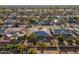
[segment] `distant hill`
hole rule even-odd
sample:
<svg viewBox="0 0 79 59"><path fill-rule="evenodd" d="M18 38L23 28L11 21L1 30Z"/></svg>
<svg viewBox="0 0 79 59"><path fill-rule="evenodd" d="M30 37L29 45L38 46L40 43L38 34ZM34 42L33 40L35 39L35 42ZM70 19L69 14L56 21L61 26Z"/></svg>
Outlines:
<svg viewBox="0 0 79 59"><path fill-rule="evenodd" d="M79 8L79 5L0 5L0 8Z"/></svg>

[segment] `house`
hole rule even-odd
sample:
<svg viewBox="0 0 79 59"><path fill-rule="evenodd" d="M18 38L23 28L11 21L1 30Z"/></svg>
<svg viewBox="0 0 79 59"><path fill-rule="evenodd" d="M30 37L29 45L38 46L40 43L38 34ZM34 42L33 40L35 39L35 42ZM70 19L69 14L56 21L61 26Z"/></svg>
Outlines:
<svg viewBox="0 0 79 59"><path fill-rule="evenodd" d="M34 33L36 37L37 38L32 37L30 40L30 42L39 41L43 41L48 42L52 39L51 38L50 34L45 31L34 31L36 32L32 32L32 35ZM30 36L29 35L29 37L30 37Z"/></svg>
<svg viewBox="0 0 79 59"><path fill-rule="evenodd" d="M62 35L66 38L72 37L73 34L70 29L54 29L52 30L52 34L55 38L56 37L60 35Z"/></svg>
<svg viewBox="0 0 79 59"><path fill-rule="evenodd" d="M5 35L3 35L0 39L0 45L4 45L12 43L11 42L10 38Z"/></svg>
<svg viewBox="0 0 79 59"><path fill-rule="evenodd" d="M54 25L54 22L50 21L42 21L40 24L45 26Z"/></svg>
<svg viewBox="0 0 79 59"><path fill-rule="evenodd" d="M12 31L11 32L7 32L6 34L11 40L14 39L15 39L14 36L16 33L17 32Z"/></svg>
<svg viewBox="0 0 79 59"><path fill-rule="evenodd" d="M5 34L11 39L16 39L17 41L17 38L25 35L26 34L21 31L12 31Z"/></svg>
<svg viewBox="0 0 79 59"><path fill-rule="evenodd" d="M5 34L5 30L4 29L0 29L0 35L1 35Z"/></svg>
<svg viewBox="0 0 79 59"><path fill-rule="evenodd" d="M0 29L0 39L5 33L5 29Z"/></svg>
<svg viewBox="0 0 79 59"><path fill-rule="evenodd" d="M79 29L76 28L71 31L76 35L79 36Z"/></svg>
<svg viewBox="0 0 79 59"><path fill-rule="evenodd" d="M21 42L23 40L24 40L25 33L24 33L21 31L12 31L7 33L6 32L7 37L9 37L11 41L12 44L17 44Z"/></svg>
<svg viewBox="0 0 79 59"><path fill-rule="evenodd" d="M14 19L7 19L3 22L7 23L5 22L11 23L15 23L17 21Z"/></svg>
<svg viewBox="0 0 79 59"><path fill-rule="evenodd" d="M4 24L4 28L12 27L13 25L13 24L9 22L5 22Z"/></svg>
<svg viewBox="0 0 79 59"><path fill-rule="evenodd" d="M56 27L57 26L59 26L63 25L63 22L59 21L57 22L55 22Z"/></svg>
<svg viewBox="0 0 79 59"><path fill-rule="evenodd" d="M63 29L63 33L62 34L66 37L72 37L73 34L71 30L69 29Z"/></svg>
<svg viewBox="0 0 79 59"><path fill-rule="evenodd" d="M55 21L57 22L53 21L49 21L45 20L46 21L42 21L41 24L42 25L47 26L48 24L48 26L52 25L53 27L53 25L60 26L64 23L61 21Z"/></svg>
<svg viewBox="0 0 79 59"><path fill-rule="evenodd" d="M9 37L7 37L5 33L5 29L0 29L0 44L5 45L10 43L10 41Z"/></svg>
<svg viewBox="0 0 79 59"><path fill-rule="evenodd" d="M6 19L4 22L4 27L12 27L13 25L16 21L17 20L11 19Z"/></svg>
<svg viewBox="0 0 79 59"><path fill-rule="evenodd" d="M68 17L70 18L66 21L69 23L76 23L77 19L76 18Z"/></svg>

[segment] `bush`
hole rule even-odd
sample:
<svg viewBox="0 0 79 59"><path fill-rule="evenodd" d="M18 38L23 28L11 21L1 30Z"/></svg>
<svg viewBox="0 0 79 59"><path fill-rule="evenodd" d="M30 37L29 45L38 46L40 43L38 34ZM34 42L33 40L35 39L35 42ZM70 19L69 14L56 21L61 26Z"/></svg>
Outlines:
<svg viewBox="0 0 79 59"><path fill-rule="evenodd" d="M35 48L29 48L28 51L29 54L36 54L37 53L37 49Z"/></svg>

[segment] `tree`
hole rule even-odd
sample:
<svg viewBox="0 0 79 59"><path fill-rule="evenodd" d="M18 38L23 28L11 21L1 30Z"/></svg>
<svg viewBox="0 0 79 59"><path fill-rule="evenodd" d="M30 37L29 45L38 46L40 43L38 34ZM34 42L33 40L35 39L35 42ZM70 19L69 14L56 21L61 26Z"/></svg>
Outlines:
<svg viewBox="0 0 79 59"><path fill-rule="evenodd" d="M33 33L27 38L30 39L36 39L37 37L38 36L34 33Z"/></svg>
<svg viewBox="0 0 79 59"><path fill-rule="evenodd" d="M0 51L5 49L7 47L3 46L0 46Z"/></svg>
<svg viewBox="0 0 79 59"><path fill-rule="evenodd" d="M34 44L34 46L37 40L37 35L34 33L32 33L28 38L27 36L28 41L35 43Z"/></svg>
<svg viewBox="0 0 79 59"><path fill-rule="evenodd" d="M78 38L77 37L73 37L73 40L77 40Z"/></svg>
<svg viewBox="0 0 79 59"><path fill-rule="evenodd" d="M40 47L47 47L47 44L45 42L41 41L39 41L38 44Z"/></svg>
<svg viewBox="0 0 79 59"><path fill-rule="evenodd" d="M78 46L79 44L79 40L77 38L76 43Z"/></svg>
<svg viewBox="0 0 79 59"><path fill-rule="evenodd" d="M53 40L51 40L50 43L51 47L53 44Z"/></svg>
<svg viewBox="0 0 79 59"><path fill-rule="evenodd" d="M32 19L28 21L31 23L31 24L35 22L37 20Z"/></svg>
<svg viewBox="0 0 79 59"><path fill-rule="evenodd" d="M10 50L14 47L13 46L12 44L7 44L7 49Z"/></svg>
<svg viewBox="0 0 79 59"><path fill-rule="evenodd" d="M77 37L73 37L73 39L74 43L78 45L79 43L79 41Z"/></svg>
<svg viewBox="0 0 79 59"><path fill-rule="evenodd" d="M72 45L73 42L72 39L68 39L67 41L69 45Z"/></svg>
<svg viewBox="0 0 79 59"><path fill-rule="evenodd" d="M5 40L6 39L8 38L6 34L3 35Z"/></svg>
<svg viewBox="0 0 79 59"><path fill-rule="evenodd" d="M41 53L45 52L44 51L44 49L47 49L45 48L49 46L44 42L43 41L39 41L38 44L41 50Z"/></svg>
<svg viewBox="0 0 79 59"><path fill-rule="evenodd" d="M58 41L62 43L64 40L65 40L63 36L60 36L56 39L60 40Z"/></svg>
<svg viewBox="0 0 79 59"><path fill-rule="evenodd" d="M29 54L36 54L37 53L37 49L35 48L29 48L28 51Z"/></svg>
<svg viewBox="0 0 79 59"><path fill-rule="evenodd" d="M18 49L20 53L24 53L22 52L27 48L24 44L20 44L17 46L17 50Z"/></svg>
<svg viewBox="0 0 79 59"><path fill-rule="evenodd" d="M0 21L0 26L4 24L4 22L1 18Z"/></svg>

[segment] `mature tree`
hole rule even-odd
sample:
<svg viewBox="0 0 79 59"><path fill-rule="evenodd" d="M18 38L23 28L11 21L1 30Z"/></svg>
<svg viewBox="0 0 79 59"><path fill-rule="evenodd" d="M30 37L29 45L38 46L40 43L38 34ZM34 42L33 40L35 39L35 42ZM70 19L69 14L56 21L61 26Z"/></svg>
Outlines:
<svg viewBox="0 0 79 59"><path fill-rule="evenodd" d="M28 38L27 36L28 41L32 42L33 44L34 42L34 46L37 40L37 35L34 33L32 33Z"/></svg>
<svg viewBox="0 0 79 59"><path fill-rule="evenodd" d="M9 50L12 50L13 46L12 44L7 44L6 48Z"/></svg>
<svg viewBox="0 0 79 59"><path fill-rule="evenodd" d="M51 40L50 43L51 47L53 44L53 40Z"/></svg>
<svg viewBox="0 0 79 59"><path fill-rule="evenodd" d="M41 41L39 41L38 44L40 47L47 47L47 44L45 42Z"/></svg>
<svg viewBox="0 0 79 59"><path fill-rule="evenodd" d="M63 42L65 40L63 36L59 36L57 39L60 41L58 42Z"/></svg>
<svg viewBox="0 0 79 59"><path fill-rule="evenodd" d="M79 39L76 37L71 38L74 40L75 40Z"/></svg>
<svg viewBox="0 0 79 59"><path fill-rule="evenodd" d="M31 23L33 23L37 20L32 19L28 21Z"/></svg>
<svg viewBox="0 0 79 59"><path fill-rule="evenodd" d="M0 51L5 49L7 47L3 46L0 46Z"/></svg>
<svg viewBox="0 0 79 59"><path fill-rule="evenodd" d="M44 51L44 49L47 49L45 48L49 46L44 42L43 41L39 41L38 44L41 50L41 53L45 52Z"/></svg>
<svg viewBox="0 0 79 59"><path fill-rule="evenodd" d="M78 45L79 43L79 39L76 37L71 38L75 41L73 42Z"/></svg>
<svg viewBox="0 0 79 59"><path fill-rule="evenodd" d="M0 21L0 26L4 24L4 22L1 18Z"/></svg>
<svg viewBox="0 0 79 59"><path fill-rule="evenodd" d="M19 53L23 53L23 51L28 47L23 44L19 44L17 47L17 48L19 51Z"/></svg>
<svg viewBox="0 0 79 59"><path fill-rule="evenodd" d="M33 33L27 38L30 39L36 39L37 37L38 36L34 33Z"/></svg>
<svg viewBox="0 0 79 59"><path fill-rule="evenodd" d="M79 44L79 40L77 38L76 43L78 46Z"/></svg>
<svg viewBox="0 0 79 59"><path fill-rule="evenodd" d="M67 41L69 45L72 45L73 42L72 39L68 39Z"/></svg>

